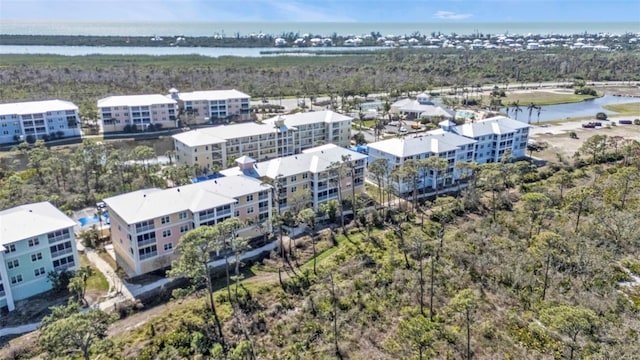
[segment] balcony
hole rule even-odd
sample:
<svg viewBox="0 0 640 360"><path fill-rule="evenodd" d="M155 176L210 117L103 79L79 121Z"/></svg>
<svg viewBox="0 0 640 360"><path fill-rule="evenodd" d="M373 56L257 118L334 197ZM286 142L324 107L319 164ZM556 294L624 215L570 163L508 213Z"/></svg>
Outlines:
<svg viewBox="0 0 640 360"><path fill-rule="evenodd" d="M138 246L138 247L142 247L147 245L154 244L156 243L156 239L155 237L153 238L147 239L140 241L137 242Z"/></svg>
<svg viewBox="0 0 640 360"><path fill-rule="evenodd" d="M65 249L53 252L51 252L51 258L57 258L64 255L70 254L74 251L73 250L72 248L67 248Z"/></svg>
<svg viewBox="0 0 640 360"><path fill-rule="evenodd" d="M141 261L145 259L151 258L157 256L157 251L153 251L148 253L142 254L140 254L140 259Z"/></svg>
<svg viewBox="0 0 640 360"><path fill-rule="evenodd" d="M147 232L155 229L153 224L149 224L149 225L140 226L136 226L136 233L140 233Z"/></svg>
<svg viewBox="0 0 640 360"><path fill-rule="evenodd" d="M75 266L75 263L73 262L68 262L68 263L54 267L54 271L59 272L65 271L66 270Z"/></svg>

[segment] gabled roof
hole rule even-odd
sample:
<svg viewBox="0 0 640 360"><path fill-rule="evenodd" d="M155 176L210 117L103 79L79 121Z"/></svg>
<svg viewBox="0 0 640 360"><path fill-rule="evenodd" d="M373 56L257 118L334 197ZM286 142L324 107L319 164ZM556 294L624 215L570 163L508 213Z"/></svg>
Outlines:
<svg viewBox="0 0 640 360"><path fill-rule="evenodd" d="M442 116L452 118L456 115L452 110L446 109L441 106L432 104L421 104L418 100L410 99L404 99L395 102L392 105L393 108L397 108L401 112L408 112L419 113L420 116L425 116L429 117Z"/></svg>
<svg viewBox="0 0 640 360"><path fill-rule="evenodd" d="M316 123L332 123L353 120L353 118L328 110L323 111L318 111L298 113L287 115L280 115L264 120L264 123L273 124L279 119L283 119L286 126L293 127Z"/></svg>
<svg viewBox="0 0 640 360"><path fill-rule="evenodd" d="M249 156L243 155L235 160L236 163L245 165L244 164L254 163L257 161Z"/></svg>
<svg viewBox="0 0 640 360"><path fill-rule="evenodd" d="M498 135L512 133L518 130L530 127L529 124L501 116L491 118L456 126L453 131L456 133L467 137L474 138L482 136L497 134Z"/></svg>
<svg viewBox="0 0 640 360"><path fill-rule="evenodd" d="M48 233L54 231L72 227L78 224L48 202L31 203L0 211L0 246Z"/></svg>
<svg viewBox="0 0 640 360"><path fill-rule="evenodd" d="M104 98L98 100L97 105L100 109L102 107L125 106L148 106L158 104L176 104L177 102L169 97L164 95L156 94L147 94L143 95L133 95L111 96Z"/></svg>
<svg viewBox="0 0 640 360"><path fill-rule="evenodd" d="M332 144L324 145L304 150L303 153L274 159L258 163L250 170L242 170L237 167L232 168L221 171L221 173L230 176L242 174L249 176L260 177L267 177L274 179L279 176L291 176L307 172L318 173L328 170L335 162L341 162L343 156L350 156L351 160L357 160L366 159L366 155Z"/></svg>
<svg viewBox="0 0 640 360"><path fill-rule="evenodd" d="M461 146L475 143L477 141L462 136L445 132L438 133L430 132L423 135L414 137L396 138L381 141L374 143L368 144L369 150L374 149L382 152L391 154L397 157L403 158L417 155L427 153L439 154L445 152L455 150Z"/></svg>
<svg viewBox="0 0 640 360"><path fill-rule="evenodd" d="M242 123L238 124L225 125L203 128L193 130L174 135L172 137L190 147L221 143L225 143L227 140L241 137L265 135L271 133L276 133L279 129L274 128L273 124L263 123L265 124L251 123Z"/></svg>
<svg viewBox="0 0 640 360"><path fill-rule="evenodd" d="M176 140L190 147L199 146L209 145L214 144L225 143L226 139L221 138L215 135L213 131L207 130L210 128L205 128L203 129L198 129L185 132L173 135L172 137Z"/></svg>
<svg viewBox="0 0 640 360"><path fill-rule="evenodd" d="M54 111L78 110L77 106L70 101L57 100L32 101L0 104L0 115L11 115L15 114L18 115L40 113L44 113Z"/></svg>
<svg viewBox="0 0 640 360"><path fill-rule="evenodd" d="M268 186L255 179L244 176L232 176L228 177L221 177L216 179L164 190L155 188L136 191L104 199L109 208L129 224L151 219L187 210L195 212L235 203L239 197L268 189Z"/></svg>
<svg viewBox="0 0 640 360"><path fill-rule="evenodd" d="M249 95L237 90L234 89L230 90L217 90L199 91L179 93L178 94L179 99L183 101L215 100L221 100L243 98L250 98L250 95Z"/></svg>
<svg viewBox="0 0 640 360"><path fill-rule="evenodd" d="M244 123L211 127L198 129L174 135L172 137L190 147L207 145L212 144L223 143L230 139L234 139L239 137L256 136L279 132L296 131L296 126L318 123L330 123L351 120L353 118L329 111L300 113L289 115L281 115L265 120L261 124L255 123ZM284 124L276 128L276 121L283 120Z"/></svg>

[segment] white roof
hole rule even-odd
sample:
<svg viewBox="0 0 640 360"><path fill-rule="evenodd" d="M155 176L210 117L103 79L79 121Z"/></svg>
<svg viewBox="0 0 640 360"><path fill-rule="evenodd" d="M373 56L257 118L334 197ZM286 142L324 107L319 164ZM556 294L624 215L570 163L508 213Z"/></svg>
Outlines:
<svg viewBox="0 0 640 360"><path fill-rule="evenodd" d="M426 153L438 154L454 150L461 146L475 143L477 141L462 136L445 132L438 133L430 132L425 135L413 137L395 138L372 143L368 145L369 149L373 149L399 157L403 158Z"/></svg>
<svg viewBox="0 0 640 360"><path fill-rule="evenodd" d="M441 116L453 118L454 116L454 112L437 105L429 104L421 104L418 100L410 99L404 99L396 102L391 106L398 109L401 112L413 112L418 113L422 116L427 116L432 117L437 116Z"/></svg>
<svg viewBox="0 0 640 360"><path fill-rule="evenodd" d="M263 135L291 129L295 130L296 126L319 123L328 123L352 120L353 118L336 113L332 111L320 111L316 112L299 113L290 115L281 115L265 120L262 124L254 123L244 123L211 127L198 129L174 135L173 138L190 147L207 145L212 144L223 143L227 140L242 137ZM275 127L277 119L284 119L284 125L277 129Z"/></svg>
<svg viewBox="0 0 640 360"><path fill-rule="evenodd" d="M274 159L254 164L253 169L248 169L242 170L237 167L231 168L221 171L222 174L230 176L237 175L244 175L259 178L264 176L274 179L279 176L289 176L304 173L304 172L319 173L325 171L334 163L341 162L343 156L350 156L352 161L365 159L366 155L332 144L324 145L304 150L303 153Z"/></svg>
<svg viewBox="0 0 640 360"><path fill-rule="evenodd" d="M48 202L40 202L20 206L0 211L0 251L3 245L45 234L54 231L72 227L77 225L74 221L67 216Z"/></svg>
<svg viewBox="0 0 640 360"><path fill-rule="evenodd" d="M318 111L298 113L287 115L279 115L263 121L264 123L273 124L279 119L284 119L284 123L288 126L292 127L316 123L329 123L340 122L349 120L353 120L353 118L328 110L323 111Z"/></svg>
<svg viewBox="0 0 640 360"><path fill-rule="evenodd" d="M132 192L104 199L107 206L127 223L131 224L186 210L196 212L238 202L235 198L268 189L268 186L258 180L243 176L230 176L169 189L146 189Z"/></svg>
<svg viewBox="0 0 640 360"><path fill-rule="evenodd" d="M77 106L71 102L60 100L45 100L43 101L35 101L23 102L0 104L0 115L10 115L14 114L19 115L25 114L44 113L52 111L78 110Z"/></svg>
<svg viewBox="0 0 640 360"><path fill-rule="evenodd" d="M220 100L242 98L250 98L250 95L249 95L237 90L234 89L230 90L219 90L199 91L179 93L178 94L179 99L185 101L212 100Z"/></svg>
<svg viewBox="0 0 640 360"><path fill-rule="evenodd" d="M245 123L239 123L241 124L224 125L197 129L173 135L173 138L190 147L207 145L212 144L223 143L230 139L249 136L256 136L278 132L271 124Z"/></svg>
<svg viewBox="0 0 640 360"><path fill-rule="evenodd" d="M501 116L497 116L488 119L477 121L473 123L468 123L454 127L453 131L458 134L468 137L473 138L487 135L512 133L520 129L531 127L526 123Z"/></svg>
<svg viewBox="0 0 640 360"><path fill-rule="evenodd" d="M147 94L145 95L131 95L115 96L111 96L98 100L97 105L100 109L102 107L125 106L148 106L158 104L176 104L176 101L164 95L156 94Z"/></svg>

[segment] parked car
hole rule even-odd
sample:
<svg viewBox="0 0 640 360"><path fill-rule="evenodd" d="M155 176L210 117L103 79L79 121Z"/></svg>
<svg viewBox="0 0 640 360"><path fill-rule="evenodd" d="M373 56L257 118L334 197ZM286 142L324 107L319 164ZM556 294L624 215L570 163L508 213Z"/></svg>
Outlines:
<svg viewBox="0 0 640 360"><path fill-rule="evenodd" d="M619 124L629 125L633 124L632 120L619 120Z"/></svg>
<svg viewBox="0 0 640 360"><path fill-rule="evenodd" d="M403 132L401 133L407 132L407 128L403 126L401 128L400 126L399 132Z"/></svg>

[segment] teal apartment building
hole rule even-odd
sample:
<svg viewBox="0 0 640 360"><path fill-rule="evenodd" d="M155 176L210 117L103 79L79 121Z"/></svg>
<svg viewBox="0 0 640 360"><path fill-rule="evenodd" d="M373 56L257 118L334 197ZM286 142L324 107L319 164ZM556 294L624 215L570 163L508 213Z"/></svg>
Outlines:
<svg viewBox="0 0 640 360"><path fill-rule="evenodd" d="M32 203L0 211L0 308L7 306L9 311L14 310L16 301L25 299L51 289L51 284L47 278L47 274L52 271L75 270L79 265L79 261L73 229L75 222L48 202Z"/></svg>

